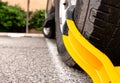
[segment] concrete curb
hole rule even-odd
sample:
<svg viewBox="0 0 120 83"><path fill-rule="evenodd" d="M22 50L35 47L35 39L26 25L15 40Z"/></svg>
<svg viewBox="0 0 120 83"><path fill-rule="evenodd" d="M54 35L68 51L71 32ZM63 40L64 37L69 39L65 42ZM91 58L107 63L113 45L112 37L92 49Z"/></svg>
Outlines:
<svg viewBox="0 0 120 83"><path fill-rule="evenodd" d="M27 33L0 33L0 37L44 37L43 34L39 34Z"/></svg>

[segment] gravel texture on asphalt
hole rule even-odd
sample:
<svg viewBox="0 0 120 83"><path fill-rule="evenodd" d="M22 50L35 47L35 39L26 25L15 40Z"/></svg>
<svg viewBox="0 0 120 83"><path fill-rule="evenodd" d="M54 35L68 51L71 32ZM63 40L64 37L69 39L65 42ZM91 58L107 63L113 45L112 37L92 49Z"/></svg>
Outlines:
<svg viewBox="0 0 120 83"><path fill-rule="evenodd" d="M57 52L55 42L54 40L50 40L46 39L43 37L24 37L18 38L4 37L0 37L0 83L91 83L91 81L90 79L85 73L72 68L70 68L63 63L60 59L60 57L58 53ZM49 43L51 42L52 44ZM53 47L52 45L53 43Z"/></svg>

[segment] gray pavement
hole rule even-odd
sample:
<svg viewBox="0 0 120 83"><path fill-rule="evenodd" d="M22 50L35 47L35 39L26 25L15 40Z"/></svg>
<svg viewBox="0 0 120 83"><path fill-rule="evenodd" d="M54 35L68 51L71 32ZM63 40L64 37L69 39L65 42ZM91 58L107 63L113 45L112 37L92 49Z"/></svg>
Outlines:
<svg viewBox="0 0 120 83"><path fill-rule="evenodd" d="M23 37L2 37L1 35L0 40L0 83L91 83L91 81L90 79L85 73L72 68L70 68L63 63L60 59L60 57L58 53L57 52L55 41L56 40L50 40L46 39L42 36L37 36L31 37L33 36Z"/></svg>

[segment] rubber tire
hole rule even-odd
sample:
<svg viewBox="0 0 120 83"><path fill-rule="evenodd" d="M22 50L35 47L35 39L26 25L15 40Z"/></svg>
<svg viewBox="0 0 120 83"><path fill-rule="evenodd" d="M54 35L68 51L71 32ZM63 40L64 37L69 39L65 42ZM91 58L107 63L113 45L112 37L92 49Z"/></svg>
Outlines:
<svg viewBox="0 0 120 83"><path fill-rule="evenodd" d="M89 42L90 42L96 47L107 55L111 60L115 66L116 66L120 65L120 1L118 0L102 0L98 9L97 14L96 14L93 28L93 32L88 36L85 34L83 34L85 38L89 40ZM78 0L77 2L75 14L74 16L80 16L81 14L81 12L77 10L80 9L81 9L81 1L83 0ZM77 17L73 17L76 19L74 19L78 28L80 31L80 32L84 33L89 33L89 30L85 31L83 29L83 32L81 30L81 28L79 24L78 24L81 19L82 18ZM85 23L88 23L89 20L87 18Z"/></svg>
<svg viewBox="0 0 120 83"><path fill-rule="evenodd" d="M70 56L66 50L66 49L63 42L62 38L62 34L60 30L60 26L59 15L59 1L61 0L55 0L55 20L56 24L55 22L56 26L56 39L57 47L59 54L60 54L63 61L64 63L65 61L66 65L70 66L71 67L77 66L76 65L76 64Z"/></svg>
<svg viewBox="0 0 120 83"><path fill-rule="evenodd" d="M49 28L50 28L50 30L48 34L45 34L44 29L45 28L47 27L45 27L43 27L42 31L43 35L47 38L54 39L55 37L55 28L52 27L48 27Z"/></svg>
<svg viewBox="0 0 120 83"><path fill-rule="evenodd" d="M55 26L54 22L55 24L54 20L53 18L53 21L49 22L51 23L44 24L48 26L44 26L43 24L43 28L42 31L43 35L47 38L54 39L55 37ZM48 0L47 2L46 11L46 18L53 17L53 13L55 12L55 8L53 7L52 0ZM45 28L50 28L50 32L47 34L45 34L44 29ZM52 15L52 16L51 17L51 15Z"/></svg>

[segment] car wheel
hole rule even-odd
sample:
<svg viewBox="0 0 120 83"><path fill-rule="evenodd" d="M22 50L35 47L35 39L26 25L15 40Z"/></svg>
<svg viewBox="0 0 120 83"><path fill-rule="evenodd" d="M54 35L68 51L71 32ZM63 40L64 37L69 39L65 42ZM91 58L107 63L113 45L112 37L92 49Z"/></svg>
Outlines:
<svg viewBox="0 0 120 83"><path fill-rule="evenodd" d="M45 17L46 18L43 24L43 30L42 31L45 37L48 38L55 38L55 16L54 12L55 12L54 4L54 0L48 0L47 3L47 4L46 10Z"/></svg>
<svg viewBox="0 0 120 83"><path fill-rule="evenodd" d="M55 36L55 31L53 27L44 27L42 31L45 37L48 38L54 38Z"/></svg>
<svg viewBox="0 0 120 83"><path fill-rule="evenodd" d="M66 23L66 18L67 20L66 14L68 9L72 6L76 4L76 0L55 0L55 15L56 29L56 40L58 51L60 54L62 59L67 65L72 67L76 65L76 64L70 56L66 50L64 44L63 45L62 34L64 33L64 29L66 29L67 28Z"/></svg>

